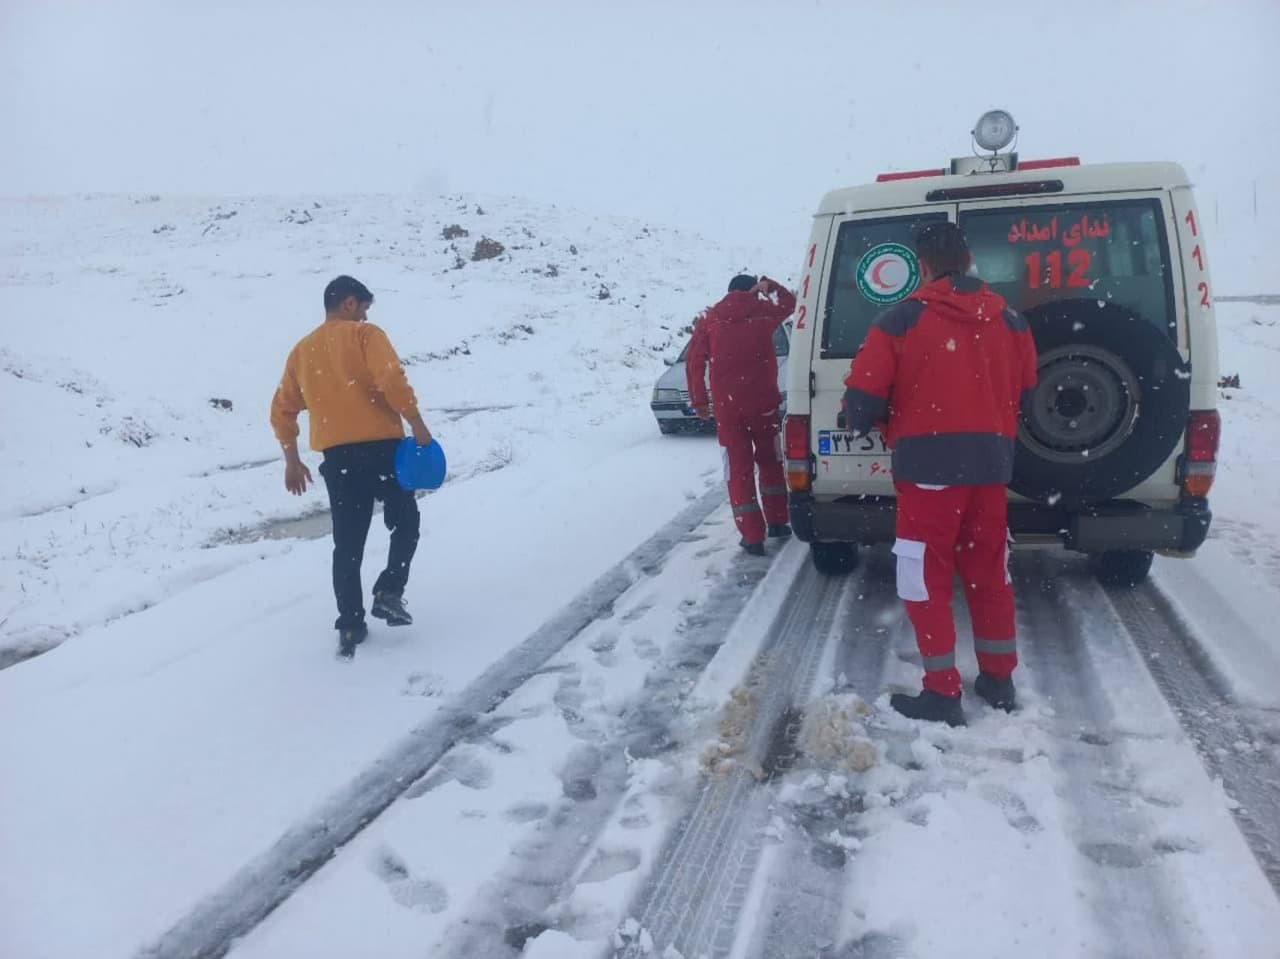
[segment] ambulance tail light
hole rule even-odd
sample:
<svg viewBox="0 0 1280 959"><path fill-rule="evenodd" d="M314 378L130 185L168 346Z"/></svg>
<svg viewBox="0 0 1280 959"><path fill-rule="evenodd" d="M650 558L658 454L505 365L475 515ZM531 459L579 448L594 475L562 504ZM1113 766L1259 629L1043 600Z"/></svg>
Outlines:
<svg viewBox="0 0 1280 959"><path fill-rule="evenodd" d="M1186 451L1183 461L1182 484L1185 494L1195 497L1206 497L1214 482L1221 431L1220 414L1216 411L1192 411L1188 422Z"/></svg>
<svg viewBox="0 0 1280 959"><path fill-rule="evenodd" d="M1035 160L1018 160L1016 169L1021 171L1080 166L1080 157L1067 157L1051 158Z"/></svg>
<svg viewBox="0 0 1280 959"><path fill-rule="evenodd" d="M882 173L876 176L876 182L880 183L923 178L942 176L948 172L944 169L933 169L929 170L924 170Z"/></svg>
<svg viewBox="0 0 1280 959"><path fill-rule="evenodd" d="M806 415L787 416L784 423L784 448L787 485L791 492L808 492L811 488L812 477L811 468L810 417Z"/></svg>

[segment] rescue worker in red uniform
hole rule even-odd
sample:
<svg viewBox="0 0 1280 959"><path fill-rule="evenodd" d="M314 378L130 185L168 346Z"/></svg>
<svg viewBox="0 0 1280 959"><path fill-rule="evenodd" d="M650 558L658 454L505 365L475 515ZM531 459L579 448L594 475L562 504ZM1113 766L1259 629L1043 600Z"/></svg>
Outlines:
<svg viewBox="0 0 1280 959"><path fill-rule="evenodd" d="M863 434L882 424L890 448L897 499L896 537L897 587L915 631L924 667L923 691L918 695L893 694L890 705L906 717L963 725L962 684L955 660L956 634L951 605L955 572L959 570L970 612L979 671L974 691L994 708L1011 711L1017 703L1012 676L1017 663L1013 593L1008 568L1007 485L1011 480L1019 412L1036 383L1037 351L1026 320L980 280L967 274L972 260L966 240L956 224L943 222L925 226L916 237L922 287L876 319L846 381L845 407L850 430Z"/></svg>
<svg viewBox="0 0 1280 959"><path fill-rule="evenodd" d="M764 555L764 539L790 537L787 493L779 443L781 395L777 385L778 371L773 335L795 309L796 296L775 281L743 274L732 278L725 298L707 310L696 322L686 364L691 406L703 420L712 416L706 383L706 368L710 362L710 384L719 441L724 450L729 497L743 549L754 555ZM757 467L759 471L760 495L757 499Z"/></svg>

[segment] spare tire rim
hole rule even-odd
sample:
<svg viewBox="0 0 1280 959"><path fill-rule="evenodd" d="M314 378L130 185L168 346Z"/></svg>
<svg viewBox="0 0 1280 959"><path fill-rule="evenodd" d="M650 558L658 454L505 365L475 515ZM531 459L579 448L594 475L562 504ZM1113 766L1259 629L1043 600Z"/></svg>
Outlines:
<svg viewBox="0 0 1280 959"><path fill-rule="evenodd" d="M1096 346L1075 344L1045 352L1040 358L1038 381L1028 413L1020 429L1020 438L1037 455L1052 462L1073 463L1103 457L1120 447L1132 433L1138 417L1140 400L1140 386L1130 367L1114 353Z"/></svg>

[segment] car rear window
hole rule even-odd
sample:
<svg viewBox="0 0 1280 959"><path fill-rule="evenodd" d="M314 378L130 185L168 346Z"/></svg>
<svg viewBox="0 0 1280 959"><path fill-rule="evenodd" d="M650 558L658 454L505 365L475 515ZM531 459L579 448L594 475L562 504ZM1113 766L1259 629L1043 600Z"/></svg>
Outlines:
<svg viewBox="0 0 1280 959"><path fill-rule="evenodd" d="M934 210L913 215L853 220L841 224L837 237L832 279L829 284L821 342L821 356L825 359L851 358L859 350L875 318L895 303L907 297L918 285L918 267L915 262L914 235L925 224L948 219L945 213Z"/></svg>
<svg viewBox="0 0 1280 959"><path fill-rule="evenodd" d="M961 210L959 222L968 240L979 275L1017 309L1024 311L1062 299L1090 299L1129 308L1177 340L1168 244L1159 200L1143 200L1071 202L981 210Z"/></svg>

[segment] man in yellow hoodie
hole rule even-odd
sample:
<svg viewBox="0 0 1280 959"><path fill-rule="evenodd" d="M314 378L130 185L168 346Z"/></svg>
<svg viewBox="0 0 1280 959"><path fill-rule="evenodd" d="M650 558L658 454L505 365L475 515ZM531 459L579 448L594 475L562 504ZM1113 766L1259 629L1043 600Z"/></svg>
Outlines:
<svg viewBox="0 0 1280 959"><path fill-rule="evenodd" d="M417 443L424 446L432 441L398 356L385 331L366 320L374 296L362 283L344 274L331 281L324 290L325 321L299 341L290 353L271 407L271 425L285 453L285 485L289 492L300 496L314 479L298 454L298 413L308 410L311 448L324 456L320 470L329 494L334 542L332 573L338 610L339 656L348 660L367 635L361 580L361 566L375 499L384 502L384 522L391 533L388 563L374 585L370 614L394 626L413 623L402 597L419 536L419 512L414 494L398 485L394 453L404 436L403 420L408 422Z"/></svg>

